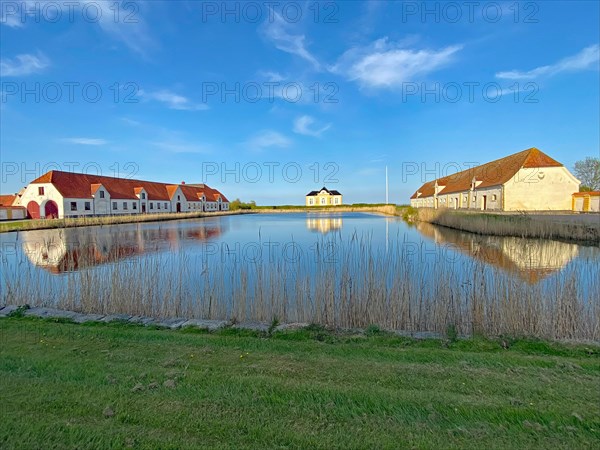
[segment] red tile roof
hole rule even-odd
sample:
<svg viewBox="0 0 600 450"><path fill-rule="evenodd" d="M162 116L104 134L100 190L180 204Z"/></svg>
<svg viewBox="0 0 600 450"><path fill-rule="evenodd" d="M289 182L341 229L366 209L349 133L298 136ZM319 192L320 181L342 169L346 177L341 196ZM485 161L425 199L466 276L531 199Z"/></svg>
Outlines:
<svg viewBox="0 0 600 450"><path fill-rule="evenodd" d="M15 195L0 195L0 206L5 207L7 207L12 206L17 196Z"/></svg>
<svg viewBox="0 0 600 450"><path fill-rule="evenodd" d="M201 191L205 193L207 201L217 201L220 195L223 202L227 202L226 198L217 190L204 185L180 185L111 177L59 171L50 171L36 179L30 184L52 183L64 198L91 198L101 184L109 193L112 199L139 199L136 195L142 188L147 192L149 200L161 200L170 201L179 187L187 201L198 201L197 193Z"/></svg>
<svg viewBox="0 0 600 450"><path fill-rule="evenodd" d="M435 186L436 180L440 189L438 194L445 194L457 192L468 191L474 178L479 182L476 187L480 188L501 185L507 182L522 168L562 167L563 165L542 152L536 148L531 148L506 157L475 167L444 177L423 184L411 197L411 199L430 197L434 195ZM416 195L420 193L419 197Z"/></svg>

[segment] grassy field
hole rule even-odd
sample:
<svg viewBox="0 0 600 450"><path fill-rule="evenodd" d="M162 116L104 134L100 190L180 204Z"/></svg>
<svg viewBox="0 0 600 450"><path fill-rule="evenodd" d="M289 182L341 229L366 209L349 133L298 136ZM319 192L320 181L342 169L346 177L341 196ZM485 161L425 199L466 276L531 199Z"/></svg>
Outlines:
<svg viewBox="0 0 600 450"><path fill-rule="evenodd" d="M600 437L600 356L598 347L527 341L497 340L414 340L381 333L374 327L361 334L332 334L316 327L270 334L228 329L215 333L188 330L171 331L116 324L79 325L28 318L0 319L0 391L2 395L0 448L324 448L541 448L593 448Z"/></svg>

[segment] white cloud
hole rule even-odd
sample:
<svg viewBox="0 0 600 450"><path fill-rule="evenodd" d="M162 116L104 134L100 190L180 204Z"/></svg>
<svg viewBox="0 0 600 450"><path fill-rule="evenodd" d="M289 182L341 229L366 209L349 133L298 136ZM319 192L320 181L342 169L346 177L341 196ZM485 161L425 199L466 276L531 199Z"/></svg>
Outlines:
<svg viewBox="0 0 600 450"><path fill-rule="evenodd" d="M147 2L135 2L135 10L132 5L128 5L125 9L121 7L121 2L115 2L92 0L83 0L80 6L93 5L93 7L88 6L89 9L88 14L93 16L96 15L96 10L99 10L97 23L104 32L113 38L122 42L132 50L141 55L145 56L149 47L154 44L150 36L147 26L140 13L142 7L146 7L150 4Z"/></svg>
<svg viewBox="0 0 600 450"><path fill-rule="evenodd" d="M49 66L49 60L42 54L35 55L29 54L21 54L12 59L4 59L0 60L0 75L8 77L11 76L23 76L42 71Z"/></svg>
<svg viewBox="0 0 600 450"><path fill-rule="evenodd" d="M209 109L208 105L201 103L195 103L186 97L172 92L168 90L162 90L151 92L147 92L143 90L139 90L137 94L144 99L153 100L163 103L170 109L191 111L204 110Z"/></svg>
<svg viewBox="0 0 600 450"><path fill-rule="evenodd" d="M598 62L600 61L599 52L600 46L597 44L585 48L575 55L567 57L551 65L541 66L528 71L520 71L516 70L500 72L496 74L496 78L515 80L532 80L542 77L555 75L562 72L574 72L589 69L594 67L598 69Z"/></svg>
<svg viewBox="0 0 600 450"><path fill-rule="evenodd" d="M277 12L271 11L272 15L263 25L264 34L268 39L272 41L276 48L280 50L297 56L309 62L315 69L319 69L320 65L316 58L306 49L305 42L305 35L301 34L294 34L289 30L290 26Z"/></svg>
<svg viewBox="0 0 600 450"><path fill-rule="evenodd" d="M355 47L347 51L340 57L335 65L330 67L330 71L344 76L350 80L359 82L362 86L376 88L388 88L397 86L404 82L414 81L418 78L436 70L452 62L455 55L463 46L458 45L446 47L439 50L418 50L403 48L401 44L388 42L387 37L378 40L365 47Z"/></svg>
<svg viewBox="0 0 600 450"><path fill-rule="evenodd" d="M65 138L61 140L64 142L80 145L99 146L104 145L108 143L105 139L92 138L78 137L74 137L72 138Z"/></svg>
<svg viewBox="0 0 600 450"><path fill-rule="evenodd" d="M331 123L325 125L321 127L315 128L310 128L317 123L313 117L307 115L303 115L295 119L293 129L294 132L299 134L316 137L320 137L323 132L327 131L331 127Z"/></svg>
<svg viewBox="0 0 600 450"><path fill-rule="evenodd" d="M259 151L270 148L286 148L290 146L292 142L290 139L278 132L271 130L263 130L252 137L245 143L250 149Z"/></svg>

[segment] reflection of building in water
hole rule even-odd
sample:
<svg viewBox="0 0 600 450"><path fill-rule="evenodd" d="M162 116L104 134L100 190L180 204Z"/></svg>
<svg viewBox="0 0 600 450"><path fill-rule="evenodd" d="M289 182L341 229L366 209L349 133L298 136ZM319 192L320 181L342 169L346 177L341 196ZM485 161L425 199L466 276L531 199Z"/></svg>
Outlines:
<svg viewBox="0 0 600 450"><path fill-rule="evenodd" d="M334 217L328 216L324 217L314 216L308 216L306 223L308 230L319 232L324 234L332 231L337 230L342 228L342 217Z"/></svg>
<svg viewBox="0 0 600 450"><path fill-rule="evenodd" d="M22 234L22 245L23 251L34 265L45 268L53 273L60 273L74 271L147 253L170 249L178 249L184 246L186 241L208 241L218 237L225 231L219 223L207 223L203 226L181 227L137 225L117 230L111 227L77 228L31 231Z"/></svg>
<svg viewBox="0 0 600 450"><path fill-rule="evenodd" d="M549 240L542 240L511 237L485 236L462 232L444 227L435 226L428 223L418 222L417 227L418 231L425 236L434 240L436 244L445 245L460 251L475 259L502 269L518 276L528 282L534 284L553 273L561 269L578 256L579 250L578 245Z"/></svg>

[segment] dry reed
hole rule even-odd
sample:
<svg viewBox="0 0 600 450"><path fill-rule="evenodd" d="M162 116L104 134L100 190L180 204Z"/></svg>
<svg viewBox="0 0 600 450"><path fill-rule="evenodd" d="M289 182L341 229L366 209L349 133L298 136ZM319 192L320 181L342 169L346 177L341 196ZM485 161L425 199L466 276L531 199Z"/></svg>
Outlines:
<svg viewBox="0 0 600 450"><path fill-rule="evenodd" d="M260 258L231 260L228 255L193 254L185 251L177 253L154 253L118 260L123 255L115 255L114 262L57 275L33 266L22 253L14 263L2 262L2 303L54 307L87 313L115 313L166 318L172 317L269 322L276 318L282 322L305 322L345 328L366 327L374 323L389 330L445 332L452 325L462 334L527 336L554 339L600 340L600 282L597 263L593 260L578 266L572 265L543 282L533 285L476 260L462 258L451 264L443 260L424 261L408 251L399 240L386 250L373 247L369 238L355 236L344 241L323 237L313 251L292 260L281 253L263 254Z"/></svg>

